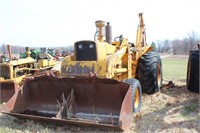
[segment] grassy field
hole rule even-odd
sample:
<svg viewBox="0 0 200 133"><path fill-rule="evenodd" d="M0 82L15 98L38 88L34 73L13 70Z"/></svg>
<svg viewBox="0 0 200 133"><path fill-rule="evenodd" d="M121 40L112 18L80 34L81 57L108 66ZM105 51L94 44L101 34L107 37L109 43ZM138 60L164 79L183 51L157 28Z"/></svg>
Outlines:
<svg viewBox="0 0 200 133"><path fill-rule="evenodd" d="M130 131L132 133L155 132L161 132L165 133L167 132L172 133L170 132L178 133L191 132L196 133L200 132L200 128L199 126L200 122L199 103L199 95L188 91L185 86L186 82L187 61L188 57L186 56L173 56L162 57L163 73L164 84L171 80L175 83L175 86L168 88L164 88L159 92L152 95L143 94L142 105L141 112L134 114L133 118L132 127ZM114 132L111 130L107 130L89 127L85 127L65 125L48 124L46 123L36 122L28 120L21 120L10 116L4 115L0 113L0 132L8 132L19 133L23 132L30 133L28 132L36 133L59 132Z"/></svg>
<svg viewBox="0 0 200 133"><path fill-rule="evenodd" d="M163 71L163 79L168 81L172 81L176 82L177 85L184 85L186 83L187 67L188 58L187 57L184 57L180 58L164 58L162 59Z"/></svg>

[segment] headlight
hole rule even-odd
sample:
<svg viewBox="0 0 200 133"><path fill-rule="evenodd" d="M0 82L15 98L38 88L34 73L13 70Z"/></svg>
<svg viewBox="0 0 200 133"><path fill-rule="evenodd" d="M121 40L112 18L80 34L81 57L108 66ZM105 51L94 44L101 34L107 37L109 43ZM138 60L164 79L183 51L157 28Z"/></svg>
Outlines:
<svg viewBox="0 0 200 133"><path fill-rule="evenodd" d="M89 48L92 48L90 49L94 48L94 44L89 44Z"/></svg>
<svg viewBox="0 0 200 133"><path fill-rule="evenodd" d="M82 49L83 47L82 43L81 45L80 43L78 46L79 49Z"/></svg>

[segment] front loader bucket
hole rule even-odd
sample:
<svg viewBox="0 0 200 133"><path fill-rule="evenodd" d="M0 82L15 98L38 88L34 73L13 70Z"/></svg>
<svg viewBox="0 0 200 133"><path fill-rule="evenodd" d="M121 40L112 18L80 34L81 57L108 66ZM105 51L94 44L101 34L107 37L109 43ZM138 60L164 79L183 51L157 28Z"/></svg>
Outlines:
<svg viewBox="0 0 200 133"><path fill-rule="evenodd" d="M17 90L19 86L18 87L18 83L14 82L10 81L12 82L1 82L0 85L0 102L6 102L14 95L16 90Z"/></svg>
<svg viewBox="0 0 200 133"><path fill-rule="evenodd" d="M112 128L120 130L126 130L131 127L132 111L132 91L130 85L125 83L110 79L90 78L59 78L49 75L51 76L43 76L28 80L25 83L14 95L6 104L6 109L3 113L15 116L21 118L26 118L40 121L41 120L51 122L71 124L89 125Z"/></svg>

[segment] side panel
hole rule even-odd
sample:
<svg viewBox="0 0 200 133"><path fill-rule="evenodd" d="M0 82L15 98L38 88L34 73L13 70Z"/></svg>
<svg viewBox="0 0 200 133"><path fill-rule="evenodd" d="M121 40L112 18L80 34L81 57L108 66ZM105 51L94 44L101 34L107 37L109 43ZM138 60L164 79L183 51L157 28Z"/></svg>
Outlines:
<svg viewBox="0 0 200 133"><path fill-rule="evenodd" d="M105 65L106 66L105 62L97 63L99 62L93 61L71 61L67 60L69 61L64 61L67 63L62 63L61 70L62 76L92 76L97 75L99 77L105 77L106 69ZM69 62L71 63L68 63Z"/></svg>
<svg viewBox="0 0 200 133"><path fill-rule="evenodd" d="M10 81L12 82L1 82L0 85L0 102L6 102L12 97L19 86L18 85L16 82Z"/></svg>
<svg viewBox="0 0 200 133"><path fill-rule="evenodd" d="M62 75L65 76L89 76L90 73L95 73L97 70L97 65L96 61L67 61L67 63L63 65L62 64L61 71Z"/></svg>

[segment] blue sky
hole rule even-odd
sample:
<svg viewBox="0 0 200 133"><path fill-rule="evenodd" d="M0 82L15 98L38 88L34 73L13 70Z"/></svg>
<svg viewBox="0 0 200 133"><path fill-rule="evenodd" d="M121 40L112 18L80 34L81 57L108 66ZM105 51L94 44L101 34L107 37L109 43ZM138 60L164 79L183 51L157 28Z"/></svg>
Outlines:
<svg viewBox="0 0 200 133"><path fill-rule="evenodd" d="M135 42L136 34L136 30L138 23L138 13L143 11L144 21L146 25L147 41L148 43L159 40L166 39L173 39L177 38L181 39L185 36L187 32L194 31L200 34L200 19L199 10L200 0L0 0L0 44L6 44L26 46L41 46L52 47L73 45L73 43L79 40L93 40L96 29L95 24L95 20L104 20L108 22L112 25L113 33L113 38L121 34L131 42Z"/></svg>

